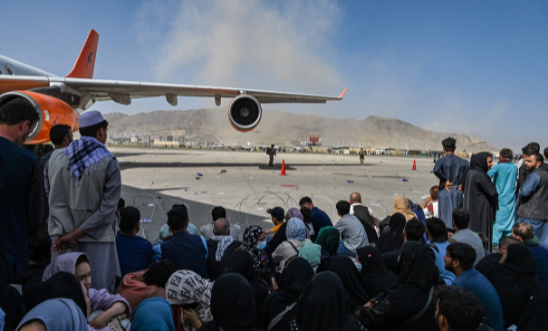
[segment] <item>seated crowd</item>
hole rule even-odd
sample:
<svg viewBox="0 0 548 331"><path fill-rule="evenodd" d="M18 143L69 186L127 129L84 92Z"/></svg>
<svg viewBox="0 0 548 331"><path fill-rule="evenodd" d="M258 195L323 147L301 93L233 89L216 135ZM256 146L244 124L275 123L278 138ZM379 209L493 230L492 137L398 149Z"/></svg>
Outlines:
<svg viewBox="0 0 548 331"><path fill-rule="evenodd" d="M126 206L120 198L121 180L118 162L105 146L108 124L98 111L87 111L78 118L82 138L73 142L70 129L55 130L56 148L42 164L29 152L18 147L38 120L34 109L14 101L0 107L0 153L6 154L0 178L5 216L0 221L0 330L37 331L145 330L162 331L255 331L414 330L418 331L543 330L548 324L548 249L545 243L544 212L538 192L548 192L538 147L527 147L526 170L535 167L523 183L517 223L486 225L486 241L475 231L484 218L478 210L497 201L481 196L475 201L466 200L487 181L492 157L481 153L473 156L471 164L453 155L455 140L444 139L445 157L437 162L434 171L442 183L425 205L416 205L401 195L394 200L394 211L382 220L364 204L358 192L351 193L349 200L336 202L336 212L340 218L335 222L308 197L302 197L298 207L286 211L281 207L268 209L274 226L268 229L255 225L244 228L230 222L223 207L215 207L212 212L213 223L198 228L191 223L186 205L174 205L167 213L167 222L153 243L139 237L141 215L137 208ZM462 189L468 192L461 201L458 176L471 178ZM464 204L464 209L446 207ZM498 252L491 254L492 246L498 246ZM499 177L505 169L495 169Z"/></svg>

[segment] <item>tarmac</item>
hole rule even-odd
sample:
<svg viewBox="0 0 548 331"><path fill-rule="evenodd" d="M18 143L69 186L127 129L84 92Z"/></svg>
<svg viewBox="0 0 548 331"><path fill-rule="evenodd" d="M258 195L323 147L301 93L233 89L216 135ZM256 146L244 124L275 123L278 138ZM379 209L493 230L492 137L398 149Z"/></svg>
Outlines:
<svg viewBox="0 0 548 331"><path fill-rule="evenodd" d="M227 217L231 223L240 224L242 230L249 225L261 225L265 230L273 226L266 209L279 206L285 209L298 206L298 201L305 196L311 197L315 206L325 211L335 224L339 219L334 205L340 200L348 200L351 192L360 192L364 204L370 206L381 219L393 210L393 200L401 194L416 203L422 204L422 198L429 195L429 188L440 183L432 172L434 164L432 158L424 158L381 156L366 156L364 166L360 165L358 155L344 155L301 153L278 153L273 167L268 167L268 157L265 153L204 150L109 148L118 159L122 172L122 197L128 206L135 206L140 210L143 223L139 234L149 240L155 241L159 230L167 221L166 212L175 204L185 204L189 211L190 222L197 227L211 223L211 210L216 206L223 206L227 211ZM286 161L286 176L280 176L282 159ZM415 159L417 171L411 170Z"/></svg>

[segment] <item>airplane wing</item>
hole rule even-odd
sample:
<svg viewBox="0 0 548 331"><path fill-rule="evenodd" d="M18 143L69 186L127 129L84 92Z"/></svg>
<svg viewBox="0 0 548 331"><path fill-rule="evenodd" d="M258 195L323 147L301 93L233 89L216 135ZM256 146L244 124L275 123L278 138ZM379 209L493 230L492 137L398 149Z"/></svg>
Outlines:
<svg viewBox="0 0 548 331"><path fill-rule="evenodd" d="M10 86L10 91L15 86L25 89L36 88L60 84L64 84L80 92L88 94L97 101L111 100L124 104L130 104L131 99L165 96L172 105L176 105L177 96L224 98L233 98L242 94L252 95L261 103L326 103L326 101L337 101L342 99L347 90L346 88L339 96L329 96L280 92L238 88L233 88L189 85L167 84L143 82L90 79L62 77L13 76L0 76L0 93L3 93L2 86Z"/></svg>

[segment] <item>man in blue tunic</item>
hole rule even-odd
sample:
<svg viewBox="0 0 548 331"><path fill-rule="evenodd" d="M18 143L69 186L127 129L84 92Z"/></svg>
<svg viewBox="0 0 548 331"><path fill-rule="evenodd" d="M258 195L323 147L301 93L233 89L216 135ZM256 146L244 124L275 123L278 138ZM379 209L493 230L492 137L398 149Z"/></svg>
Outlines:
<svg viewBox="0 0 548 331"><path fill-rule="evenodd" d="M499 207L496 212L495 221L493 228L492 246L498 246L501 238L512 235L512 226L514 225L515 217L516 199L515 188L517 179L518 167L512 163L513 150L505 148L500 151L500 161L488 172L488 176L493 179L498 195L498 203Z"/></svg>
<svg viewBox="0 0 548 331"><path fill-rule="evenodd" d="M452 211L460 206L463 202L463 197L462 192L458 190L458 187L466 169L470 167L469 162L454 155L454 152L456 148L456 139L449 137L442 141L442 144L445 155L445 157L438 160L434 167L433 172L440 180L438 199L439 216L445 223L448 228L452 229Z"/></svg>

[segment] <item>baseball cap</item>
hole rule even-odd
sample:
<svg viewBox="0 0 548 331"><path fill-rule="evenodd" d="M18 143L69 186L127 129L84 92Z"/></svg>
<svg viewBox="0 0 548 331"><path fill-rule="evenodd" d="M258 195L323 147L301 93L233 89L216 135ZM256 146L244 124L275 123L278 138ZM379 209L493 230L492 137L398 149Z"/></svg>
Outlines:
<svg viewBox="0 0 548 331"><path fill-rule="evenodd" d="M284 219L284 212L283 208L279 207L273 207L275 208L268 209L267 212L268 213L270 214L279 221L283 221Z"/></svg>
<svg viewBox="0 0 548 331"><path fill-rule="evenodd" d="M100 123L104 121L104 119L102 115L99 111L95 110L85 111L82 115L81 114L78 118L78 123L80 128L83 128L92 126Z"/></svg>

